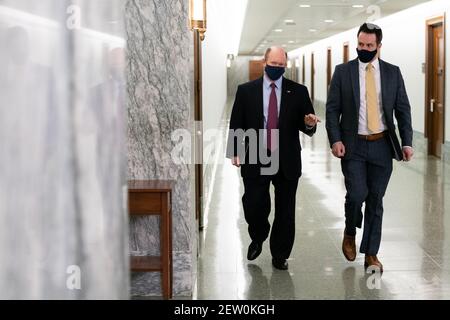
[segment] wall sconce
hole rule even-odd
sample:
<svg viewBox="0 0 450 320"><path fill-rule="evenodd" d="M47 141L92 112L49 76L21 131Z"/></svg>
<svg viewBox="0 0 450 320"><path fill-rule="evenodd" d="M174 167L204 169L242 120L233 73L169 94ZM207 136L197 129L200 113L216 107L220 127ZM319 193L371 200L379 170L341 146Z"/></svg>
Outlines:
<svg viewBox="0 0 450 320"><path fill-rule="evenodd" d="M293 61L289 60L287 62L287 67L288 69L292 68L292 62Z"/></svg>
<svg viewBox="0 0 450 320"><path fill-rule="evenodd" d="M231 66L232 60L234 60L234 55L232 54L228 54L227 57L227 68L230 68Z"/></svg>
<svg viewBox="0 0 450 320"><path fill-rule="evenodd" d="M206 0L189 0L189 8L190 22L190 26L191 30L197 29L199 32L201 41L205 40L205 34L207 26L206 9Z"/></svg>
<svg viewBox="0 0 450 320"><path fill-rule="evenodd" d="M298 68L300 67L300 60L298 57L295 61L295 67Z"/></svg>

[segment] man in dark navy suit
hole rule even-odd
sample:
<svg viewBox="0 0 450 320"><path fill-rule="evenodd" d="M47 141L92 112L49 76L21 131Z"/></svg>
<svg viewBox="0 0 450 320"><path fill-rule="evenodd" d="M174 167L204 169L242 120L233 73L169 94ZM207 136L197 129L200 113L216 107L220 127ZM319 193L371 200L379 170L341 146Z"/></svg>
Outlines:
<svg viewBox="0 0 450 320"><path fill-rule="evenodd" d="M392 172L392 159L410 161L413 155L412 143L413 133L411 122L411 110L402 76L399 68L380 59L379 55L383 34L377 25L364 23L358 31L358 59L337 66L331 82L326 109L326 126L333 155L340 158L347 192L345 200L345 227L342 246L343 255L350 261L354 261L356 257L356 247L355 242L356 228L361 228L363 219L361 204L365 203L364 229L360 252L365 254L365 267L371 266L382 272L383 266L377 257L381 240L383 209L383 200ZM401 148L397 136L394 121L395 114L402 143Z"/></svg>
<svg viewBox="0 0 450 320"><path fill-rule="evenodd" d="M267 49L264 59L265 69L263 77L239 86L236 95L231 116L227 150L227 157L232 159L232 164L241 168L245 191L242 199L245 218L248 224L249 235L252 241L248 249L247 259L255 260L261 252L263 243L269 235L271 227L268 219L271 207L271 200L269 190L271 182L275 188L275 215L270 236L270 246L273 266L284 271L288 268L287 260L293 247L295 231L295 206L298 181L301 175L301 147L299 137L299 130L310 136L315 133L317 124L320 120L316 116L306 87L283 77L287 61L287 55L283 48L274 47Z"/></svg>

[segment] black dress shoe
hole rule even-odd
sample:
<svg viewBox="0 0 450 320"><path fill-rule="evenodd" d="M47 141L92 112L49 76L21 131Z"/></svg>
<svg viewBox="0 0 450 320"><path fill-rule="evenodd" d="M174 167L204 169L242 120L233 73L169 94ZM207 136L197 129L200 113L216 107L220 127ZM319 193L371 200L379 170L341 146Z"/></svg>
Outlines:
<svg viewBox="0 0 450 320"><path fill-rule="evenodd" d="M262 250L262 243L252 241L248 248L247 259L249 260L253 260L257 258L260 254Z"/></svg>
<svg viewBox="0 0 450 320"><path fill-rule="evenodd" d="M273 258L272 261L273 266L277 269L282 270L287 270L288 268L288 262L284 259L279 259Z"/></svg>

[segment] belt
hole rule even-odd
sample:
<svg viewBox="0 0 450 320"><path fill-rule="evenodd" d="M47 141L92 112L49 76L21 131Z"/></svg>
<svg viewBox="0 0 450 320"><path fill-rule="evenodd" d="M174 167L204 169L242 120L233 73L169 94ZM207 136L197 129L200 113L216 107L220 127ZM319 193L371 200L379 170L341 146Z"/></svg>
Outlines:
<svg viewBox="0 0 450 320"><path fill-rule="evenodd" d="M379 140L383 138L387 135L387 131L386 131L375 134L367 135L358 135L359 138L368 141L375 141Z"/></svg>

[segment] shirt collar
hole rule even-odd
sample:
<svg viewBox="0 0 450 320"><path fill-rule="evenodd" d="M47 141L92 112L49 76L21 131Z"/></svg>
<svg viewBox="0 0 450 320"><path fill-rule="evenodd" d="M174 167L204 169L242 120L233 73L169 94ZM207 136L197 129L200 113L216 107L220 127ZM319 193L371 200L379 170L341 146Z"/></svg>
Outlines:
<svg viewBox="0 0 450 320"><path fill-rule="evenodd" d="M379 68L379 60L378 58L376 59L372 62L371 62L375 70L378 70ZM365 63L361 62L358 58L359 66L359 68L362 70L366 70L366 68L368 64L369 63Z"/></svg>
<svg viewBox="0 0 450 320"><path fill-rule="evenodd" d="M268 89L271 89L271 84L272 82L264 72L263 83L264 83L264 87ZM280 78L273 82L275 83L277 89L281 88L283 76L280 77Z"/></svg>

